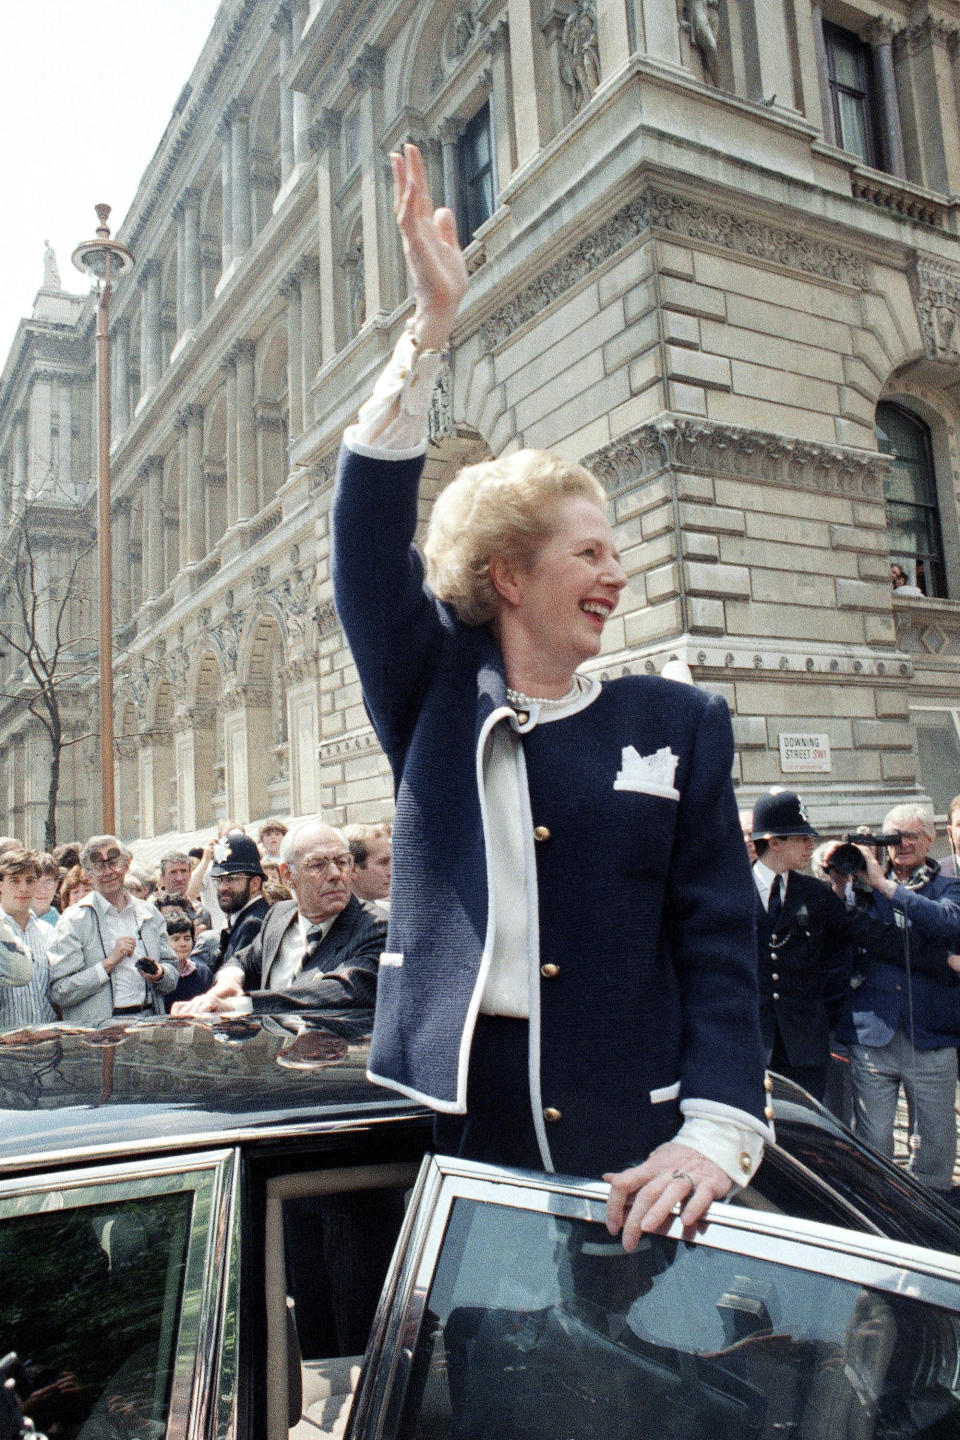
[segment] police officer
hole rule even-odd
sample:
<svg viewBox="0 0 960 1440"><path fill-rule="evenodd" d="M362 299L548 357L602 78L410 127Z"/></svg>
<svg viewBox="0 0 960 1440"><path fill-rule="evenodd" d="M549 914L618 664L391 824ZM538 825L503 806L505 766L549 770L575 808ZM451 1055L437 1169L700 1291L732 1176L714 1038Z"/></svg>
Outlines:
<svg viewBox="0 0 960 1440"><path fill-rule="evenodd" d="M807 866L818 837L797 794L785 790L759 797L754 807L752 839L758 857L752 869L757 892L755 913L757 930L761 1028L770 1068L796 1081L819 1100L824 1098L830 1055L830 1033L849 987L856 949L869 945L877 953L897 950L896 927L878 922L864 913L849 910L827 884L799 872Z"/></svg>
<svg viewBox="0 0 960 1440"><path fill-rule="evenodd" d="M221 933L220 948L213 967L218 970L239 950L251 943L259 934L270 907L261 892L266 876L262 868L259 848L253 839L241 832L232 832L217 841L213 851L213 862L210 873L216 888L217 900L227 919L227 926Z"/></svg>

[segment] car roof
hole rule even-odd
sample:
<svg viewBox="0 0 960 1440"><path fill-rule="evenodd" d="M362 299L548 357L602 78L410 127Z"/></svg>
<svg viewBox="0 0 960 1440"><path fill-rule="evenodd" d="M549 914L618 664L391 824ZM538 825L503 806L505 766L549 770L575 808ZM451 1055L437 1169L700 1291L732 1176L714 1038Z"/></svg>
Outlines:
<svg viewBox="0 0 960 1440"><path fill-rule="evenodd" d="M238 1139L387 1122L425 1113L418 1106L365 1079L370 1017L289 1015L138 1020L93 1030L57 1024L0 1034L0 1173L97 1156L231 1143Z"/></svg>

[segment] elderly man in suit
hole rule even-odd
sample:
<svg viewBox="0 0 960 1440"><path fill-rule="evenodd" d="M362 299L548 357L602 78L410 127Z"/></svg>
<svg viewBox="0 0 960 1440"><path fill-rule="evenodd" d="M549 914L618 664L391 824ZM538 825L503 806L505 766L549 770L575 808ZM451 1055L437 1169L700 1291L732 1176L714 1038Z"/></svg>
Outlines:
<svg viewBox="0 0 960 1440"><path fill-rule="evenodd" d="M196 1000L173 1005L174 1015L200 1015L208 1013L269 1013L320 1008L372 1008L375 1000L378 965L386 934L385 922L353 895L349 886L353 859L342 833L317 820L306 820L288 832L281 845L281 876L297 898L273 906L259 935L223 966L212 989Z"/></svg>

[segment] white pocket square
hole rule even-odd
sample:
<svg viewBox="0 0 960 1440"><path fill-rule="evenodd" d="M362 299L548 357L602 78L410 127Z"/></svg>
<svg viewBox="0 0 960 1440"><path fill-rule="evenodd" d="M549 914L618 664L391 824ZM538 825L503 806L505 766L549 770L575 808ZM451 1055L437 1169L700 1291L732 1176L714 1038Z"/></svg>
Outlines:
<svg viewBox="0 0 960 1440"><path fill-rule="evenodd" d="M641 756L633 746L625 746L622 750L621 768L614 782L614 789L646 793L669 799L679 800L679 791L673 786L678 758L667 746L648 756Z"/></svg>

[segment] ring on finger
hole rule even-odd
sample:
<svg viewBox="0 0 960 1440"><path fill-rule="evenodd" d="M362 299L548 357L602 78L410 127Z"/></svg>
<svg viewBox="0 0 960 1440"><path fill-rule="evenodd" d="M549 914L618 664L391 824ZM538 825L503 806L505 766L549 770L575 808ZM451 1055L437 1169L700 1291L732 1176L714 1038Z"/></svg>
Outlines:
<svg viewBox="0 0 960 1440"><path fill-rule="evenodd" d="M677 1169L672 1172L672 1179L678 1179L686 1181L691 1191L697 1190L697 1183L689 1173L685 1171Z"/></svg>

